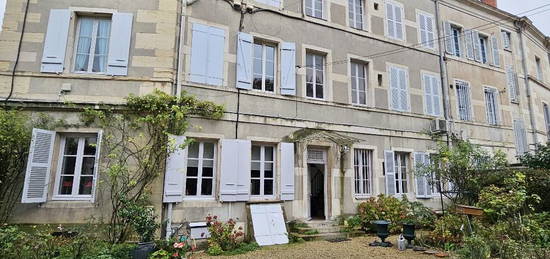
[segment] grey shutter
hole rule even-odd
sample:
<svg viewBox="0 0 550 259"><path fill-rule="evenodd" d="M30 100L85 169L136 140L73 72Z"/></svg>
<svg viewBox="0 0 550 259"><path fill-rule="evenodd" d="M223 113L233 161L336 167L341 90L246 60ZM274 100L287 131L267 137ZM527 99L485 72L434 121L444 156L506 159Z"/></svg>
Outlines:
<svg viewBox="0 0 550 259"><path fill-rule="evenodd" d="M509 50L511 50L511 44L510 40L511 40L508 36L508 32L504 31L501 31L502 41L503 39L503 46L504 44L503 48Z"/></svg>
<svg viewBox="0 0 550 259"><path fill-rule="evenodd" d="M294 179L295 175L294 168L295 170L294 163L294 143L280 143L281 153L281 200L287 201L294 200L295 188Z"/></svg>
<svg viewBox="0 0 550 259"><path fill-rule="evenodd" d="M254 49L253 42L253 35L242 32L239 32L237 42L237 81L236 86L237 88L249 90L252 89L253 73L253 53Z"/></svg>
<svg viewBox="0 0 550 259"><path fill-rule="evenodd" d="M190 70L189 81L197 83L206 84L207 82L208 54L208 44L209 32L210 30L208 26L196 23L193 23L192 28L192 36L190 64Z"/></svg>
<svg viewBox="0 0 550 259"><path fill-rule="evenodd" d="M392 196L396 194L396 187L395 166L395 161L394 152L392 151L385 151L384 153L385 165L385 173L386 191L386 195Z"/></svg>
<svg viewBox="0 0 550 259"><path fill-rule="evenodd" d="M101 147L103 139L103 130L99 130L97 134L96 151L96 155L94 167L94 174L92 196L93 197L89 200L94 201L95 197L98 179L99 171L99 167L101 156Z"/></svg>
<svg viewBox="0 0 550 259"><path fill-rule="evenodd" d="M281 95L296 95L296 48L295 43L289 42L283 42L281 45Z"/></svg>
<svg viewBox="0 0 550 259"><path fill-rule="evenodd" d="M433 106L433 111L435 116L441 116L441 93L440 95L441 90L441 86L439 78L433 76L431 77L432 85Z"/></svg>
<svg viewBox="0 0 550 259"><path fill-rule="evenodd" d="M110 36L108 58L108 64L106 73L109 75L118 76L126 76L128 73L129 56L132 32L133 18L133 13L114 13L112 17L111 35Z"/></svg>
<svg viewBox="0 0 550 259"><path fill-rule="evenodd" d="M448 22L444 22L445 41L446 45L446 52L449 54L453 55L455 54L454 37L452 33L452 28L450 23Z"/></svg>
<svg viewBox="0 0 550 259"><path fill-rule="evenodd" d="M250 187L251 179L250 181L251 165L251 140L238 140L238 170L237 193L237 201L248 201L250 197Z"/></svg>
<svg viewBox="0 0 550 259"><path fill-rule="evenodd" d="M425 107L426 111L425 111L427 115L433 115L434 113L434 107L432 93L433 93L431 76L425 75L423 75L424 88L425 96Z"/></svg>
<svg viewBox="0 0 550 259"><path fill-rule="evenodd" d="M396 38L395 23L394 6L390 3L386 3L386 16L387 36L393 38Z"/></svg>
<svg viewBox="0 0 550 259"><path fill-rule="evenodd" d="M547 137L548 137L550 141L550 109L549 105L545 103L544 105L543 103L543 109L546 126Z"/></svg>
<svg viewBox="0 0 550 259"><path fill-rule="evenodd" d="M224 63L225 41L225 30L214 27L209 27L208 46L208 58L207 74L206 83L210 85L221 86L224 80Z"/></svg>
<svg viewBox="0 0 550 259"><path fill-rule="evenodd" d="M495 36L491 36L491 41L493 57L493 65L497 67L500 67L500 53L499 49L498 42L497 38Z"/></svg>
<svg viewBox="0 0 550 259"><path fill-rule="evenodd" d="M33 129L26 170L22 198L22 203L41 203L46 202L50 175L51 163L56 132L54 131L49 131L35 128Z"/></svg>
<svg viewBox="0 0 550 259"><path fill-rule="evenodd" d="M508 65L506 69L506 73L507 83L510 100L513 102L517 102L518 100L518 92L515 77L515 73L512 66L510 65Z"/></svg>
<svg viewBox="0 0 550 259"><path fill-rule="evenodd" d="M432 181L433 184L433 171L430 175L425 177L426 181L426 197L430 198L433 195L432 190L432 185L431 183ZM424 163L426 166L430 166L431 162L430 156L428 153L424 153ZM432 178L431 179L431 181L427 181L428 177Z"/></svg>
<svg viewBox="0 0 550 259"><path fill-rule="evenodd" d="M227 139L221 141L221 165L220 188L220 201L228 202L241 201L245 201L249 199L250 172L251 148L251 142L247 140Z"/></svg>
<svg viewBox="0 0 550 259"><path fill-rule="evenodd" d="M400 6L396 5L394 6L395 26L395 37L398 39L402 40L404 39L403 24L403 10Z"/></svg>
<svg viewBox="0 0 550 259"><path fill-rule="evenodd" d="M475 58L474 42L473 33L475 33L471 30L467 30L465 31L466 47L466 57L469 59L474 60Z"/></svg>
<svg viewBox="0 0 550 259"><path fill-rule="evenodd" d="M400 97L400 106L402 111L408 111L409 109L408 92L407 71L403 69L398 69L399 73Z"/></svg>
<svg viewBox="0 0 550 259"><path fill-rule="evenodd" d="M418 14L417 19L419 24L420 38L420 44L425 47L429 46L428 45L427 35L427 31L426 16L422 14Z"/></svg>
<svg viewBox="0 0 550 259"><path fill-rule="evenodd" d="M474 44L473 42L474 50L475 61L480 62L482 61L482 53L480 39L479 32L475 31L473 31L473 38Z"/></svg>
<svg viewBox="0 0 550 259"><path fill-rule="evenodd" d="M424 44L430 48L435 48L435 43L434 38L435 34L434 29L434 24L433 17L431 16L423 16L425 17L426 31L426 38L427 42L428 43Z"/></svg>
<svg viewBox="0 0 550 259"><path fill-rule="evenodd" d="M185 173L187 169L187 148L180 148L186 141L186 136L178 136L170 135L169 137L171 145L172 144L176 146L172 153L169 154L166 160L166 169L164 181L163 203L175 203L183 201L184 190L184 186L185 178L184 180Z"/></svg>
<svg viewBox="0 0 550 259"><path fill-rule="evenodd" d="M48 22L47 32L45 37L43 53L41 64L41 72L46 73L62 73L64 68L64 63L67 43L69 30L69 25L71 17L71 12L67 9L51 9Z"/></svg>
<svg viewBox="0 0 550 259"><path fill-rule="evenodd" d="M417 198L426 198L427 194L427 190L426 189L427 183L426 176L424 175L420 175L415 172L414 177L415 175L416 190L416 194ZM425 166L425 160L424 162L425 155L424 153L416 152L414 154L414 163L415 171L420 170L422 170L422 167Z"/></svg>
<svg viewBox="0 0 550 259"><path fill-rule="evenodd" d="M528 151L528 147L526 134L524 126L523 120L519 119L515 119L517 120L514 120L514 132L516 141L516 145L517 155L521 155Z"/></svg>
<svg viewBox="0 0 550 259"><path fill-rule="evenodd" d="M399 87L399 74L397 69L393 67L390 67L390 89L391 93L390 94L390 98L391 108L394 110L399 110L400 105L399 96L400 92Z"/></svg>

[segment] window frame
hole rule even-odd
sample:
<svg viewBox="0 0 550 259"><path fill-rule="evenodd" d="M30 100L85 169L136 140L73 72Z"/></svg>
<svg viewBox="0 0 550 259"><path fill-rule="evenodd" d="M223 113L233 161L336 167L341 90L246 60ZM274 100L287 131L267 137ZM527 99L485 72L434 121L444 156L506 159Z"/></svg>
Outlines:
<svg viewBox="0 0 550 259"><path fill-rule="evenodd" d="M513 46L512 39L512 33L509 31L505 30L501 30L501 36L503 45L503 49L508 51L512 51Z"/></svg>
<svg viewBox="0 0 550 259"><path fill-rule="evenodd" d="M480 63L484 64L488 64L489 62L489 40L489 36L486 35L481 33L478 33L480 42L479 43L480 48L479 52L481 61Z"/></svg>
<svg viewBox="0 0 550 259"><path fill-rule="evenodd" d="M110 49L110 40L112 28L112 14L98 15L76 15L76 27L74 43L73 57L72 72L78 74L93 74L102 75L106 74L107 70L109 49ZM78 48L80 40L80 33L81 23L82 19L92 19L93 23L92 36L90 46L87 71L77 71L76 67L77 63ZM97 32L100 20L110 20L109 32L109 36L105 56L106 56L105 63L105 71L101 72L93 72L93 66L95 58L95 48L97 44Z"/></svg>
<svg viewBox="0 0 550 259"><path fill-rule="evenodd" d="M215 199L216 195L216 191L217 169L218 144L215 140L205 139L195 139L194 142L199 144L198 158L190 158L198 161L197 169L198 167L197 176L192 178L197 180L197 184L196 191L197 195L187 195L187 185L189 162L189 152L187 152L186 159L187 164L186 165L183 183L183 200L211 200ZM202 181L204 177L202 175L202 169L204 150L204 143L209 143L213 145L213 159L208 158L208 160L212 160L213 164L212 166L213 170L212 177L206 177L206 179L212 179L212 195L202 195ZM192 144L189 144L187 148Z"/></svg>
<svg viewBox="0 0 550 259"><path fill-rule="evenodd" d="M409 184L410 160L410 153L404 152L394 151L394 159L395 181L395 195L401 195L406 194L410 191ZM403 161L405 162L405 165L403 166L400 157L404 157ZM405 177L403 180L403 171L402 173L403 167L406 171L404 173ZM401 185L401 188L398 188L398 185ZM403 190L406 188L406 191Z"/></svg>
<svg viewBox="0 0 550 259"><path fill-rule="evenodd" d="M369 88L369 62L358 60L352 58L350 61L350 97L351 103L352 105L363 106L368 106L369 104L368 98ZM363 104L359 102L360 98L359 94L359 90L358 87L356 91L357 93L356 100L353 99L353 84L355 80L355 84L357 88L358 86L361 78L357 75L353 75L353 66L355 65L360 66L362 67L364 72L364 76L363 80L365 85L364 96L365 103Z"/></svg>
<svg viewBox="0 0 550 259"><path fill-rule="evenodd" d="M437 117L441 117L443 115L442 110L443 112L443 102L442 95L441 82L441 78L436 73L428 72L422 72L421 75L424 103L424 114L431 116ZM425 77L435 78L438 83L438 90L437 88L438 93L437 98L439 99L439 104L438 111L439 109L439 114L435 114L435 110L433 104L434 106L433 98L432 101L432 113L429 113L427 107L427 99L428 97L426 93L426 84ZM433 90L429 97L434 98L437 96L433 96Z"/></svg>
<svg viewBox="0 0 550 259"><path fill-rule="evenodd" d="M389 0L386 0L384 4L384 20L385 36L390 39L400 41L406 41L405 10L404 6L402 3ZM393 10L395 13L395 9L397 6L400 10L401 16L401 24L402 38L400 38L389 35L389 31L388 16L387 12L388 8L387 5L392 5ZM394 19L394 32L396 28L397 30L397 26Z"/></svg>
<svg viewBox="0 0 550 259"><path fill-rule="evenodd" d="M98 175L98 167L100 151L100 133L67 133L59 132L60 138L59 146L57 148L58 155L56 172L55 173L55 180L52 198L53 201L94 201ZM63 164L65 155L66 139L72 137L78 139L77 151L73 179L72 194L60 194L59 188L61 183ZM79 185L82 175L82 162L85 156L84 151L85 139L94 136L96 137L96 147L94 165L94 171L92 175L92 187L91 194L82 195L78 194L79 190Z"/></svg>
<svg viewBox="0 0 550 259"><path fill-rule="evenodd" d="M472 95L471 86L471 85L469 81L468 81L457 79L454 80L455 84L455 91L457 100L456 101L457 105L457 109L458 119L462 121L468 121L473 122L474 120L474 116L471 93ZM462 82L465 83L468 89L468 93L466 97L465 97L468 102L467 113L468 111L468 117L467 119L463 119L460 112L460 100L461 100L460 96L458 92L459 90L459 86L458 82Z"/></svg>
<svg viewBox="0 0 550 259"><path fill-rule="evenodd" d="M366 8L365 8L367 0L347 0L348 6L347 4L348 12L347 11L348 18L348 26L354 29L361 30L366 30L365 22L366 18ZM360 13L358 14L357 15L356 1L360 2ZM360 20L361 18L360 25L361 26L357 26L358 22L357 20L359 16ZM353 8L350 4L350 1L353 1ZM353 13L353 17L350 16L351 13Z"/></svg>
<svg viewBox="0 0 550 259"><path fill-rule="evenodd" d="M388 106L392 111L403 112L410 112L412 107L410 97L411 99L410 88L410 78L409 71L408 67L407 67L400 65L394 64L390 64L388 63L387 67L389 84L388 88L389 94L388 92L389 101ZM393 106L392 97L393 99L392 82L392 78L391 74L392 68L399 70L403 70L405 73L406 95L407 108L405 109L401 109L401 107L397 108ZM401 91L401 89L398 90Z"/></svg>
<svg viewBox="0 0 550 259"><path fill-rule="evenodd" d="M251 154L254 146L260 147L260 160L253 160L251 155L251 160L250 182L250 196L252 200L271 200L275 198L277 191L276 187L277 177L277 146L272 144L256 143L251 144ZM270 162L274 165L272 170L273 176L270 178L265 178L265 162L269 163ZM260 180L260 194L256 195L252 194L252 180ZM252 163L256 163L260 163L260 177L252 177ZM266 146L273 149L273 160L269 161L265 160L265 150ZM265 180L272 180L272 194L265 195Z"/></svg>
<svg viewBox="0 0 550 259"><path fill-rule="evenodd" d="M499 92L497 88L488 86L484 86L484 98L486 113L486 119L488 124L493 126L497 126L500 125L499 102ZM489 117L490 113L489 108L489 103L487 98L487 94L492 94L493 96L493 110L494 118ZM494 119L494 121L490 120Z"/></svg>
<svg viewBox="0 0 550 259"><path fill-rule="evenodd" d="M305 82L304 94L306 98L316 100L328 100L327 93L328 95L327 86L328 81L326 77L327 73L327 68L325 65L327 62L328 54L318 52L318 51L307 49L305 55L306 70L304 83ZM315 79L317 75L317 72L315 60L315 56L319 56L322 57L322 79L323 77L322 87L323 97L321 98L316 97L317 95L317 83ZM313 77L312 75L313 83L312 81L313 87L313 96L308 96L307 89L308 82L307 79L307 75L308 71L307 62L308 55L313 55L313 67L311 68L313 72Z"/></svg>
<svg viewBox="0 0 550 259"><path fill-rule="evenodd" d="M374 155L375 151L371 149L359 148L354 148L353 156L354 158L352 162L354 173L353 187L354 193L355 198L366 198L372 196L373 192L373 177ZM361 160L359 164L358 163L357 151L364 151L367 159L366 166L362 163L366 161ZM364 182L366 181L367 191L364 190ZM364 173L365 166L367 171L366 174L366 180L365 178L365 171ZM360 184L357 185L358 180ZM359 179L356 178L360 175ZM359 187L359 190L356 188ZM359 172L356 171L359 170Z"/></svg>
<svg viewBox="0 0 550 259"><path fill-rule="evenodd" d="M252 71L253 76L252 81L252 90L267 93L277 93L278 75L277 77L279 65L278 55L280 48L278 43L265 40L254 37L253 48L257 45L262 45L262 60L261 58L262 66L262 89L254 89L254 79L255 75L254 70L254 61L253 64ZM266 46L272 47L274 48L273 63L273 90L271 91L266 90L266 63L267 61L266 56L267 50ZM253 56L253 60L256 59L254 51Z"/></svg>
<svg viewBox="0 0 550 259"><path fill-rule="evenodd" d="M463 41L465 36L464 33L464 29L462 26L455 23L450 23L453 40L452 40L454 52L452 55L457 57L461 57L463 56L463 52L462 41Z"/></svg>
<svg viewBox="0 0 550 259"><path fill-rule="evenodd" d="M319 17L315 16L315 10L316 12L315 5L315 1L318 1L316 0L303 0L304 7L303 9L305 16L314 18L319 19L325 20L326 18L326 13L325 15L326 9L325 11L326 0L320 0L322 4L321 5L321 17ZM311 7L312 5L311 11L312 9L311 14L312 15L308 14L307 7L307 3L305 2L311 2Z"/></svg>
<svg viewBox="0 0 550 259"><path fill-rule="evenodd" d="M436 46L435 42L437 41L436 36L435 18L434 15L423 11L417 10L416 13L418 27L417 32L418 42L421 47L426 49L435 50ZM429 16L432 20L432 25L431 23L432 29L432 39L427 39L427 41L426 42L422 42L422 29L420 25L420 19L422 19L426 20ZM428 35L429 31L427 29L425 30Z"/></svg>

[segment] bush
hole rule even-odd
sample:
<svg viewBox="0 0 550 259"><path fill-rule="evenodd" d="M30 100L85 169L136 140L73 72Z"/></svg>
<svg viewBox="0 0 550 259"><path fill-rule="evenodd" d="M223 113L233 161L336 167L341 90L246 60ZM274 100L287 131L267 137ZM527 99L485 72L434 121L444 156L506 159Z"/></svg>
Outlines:
<svg viewBox="0 0 550 259"><path fill-rule="evenodd" d="M409 202L404 195L403 202L406 207L407 211L407 216L404 221L406 223L413 224L420 228L427 229L433 229L435 220L436 220L436 215L433 210L425 206L420 202Z"/></svg>
<svg viewBox="0 0 550 259"><path fill-rule="evenodd" d="M349 217L344 219L342 223L344 227L343 230L343 231L348 232L352 232L356 230L357 230L357 228L363 226L362 221L360 216L354 215L356 216L349 216Z"/></svg>
<svg viewBox="0 0 550 259"><path fill-rule="evenodd" d="M462 240L464 234L462 230L467 223L464 218L458 215L452 214L446 214L445 216L441 217L435 221L434 226L434 230L429 234L428 239L434 245L442 247L446 243L460 243Z"/></svg>
<svg viewBox="0 0 550 259"><path fill-rule="evenodd" d="M460 258L469 259L486 259L490 257L491 251L489 246L486 242L484 238L474 235L473 236L465 238L464 246L460 249L457 252Z"/></svg>
<svg viewBox="0 0 550 259"><path fill-rule="evenodd" d="M159 228L159 224L156 221L157 217L155 214L154 208L146 206L146 202L147 198L145 196L143 199L136 202L134 201L123 199L122 205L118 212L118 217L123 220L124 223L130 225L133 229L140 237L140 242L149 242L153 240L156 229Z"/></svg>
<svg viewBox="0 0 550 259"><path fill-rule="evenodd" d="M372 229L372 221L377 220L387 220L391 222L389 229L391 233L399 233L401 230L401 222L406 218L407 214L407 209L403 202L398 199L394 197L386 196L382 194L375 198L373 197L366 201L361 203L358 207L358 215L360 218L365 229Z"/></svg>
<svg viewBox="0 0 550 259"><path fill-rule="evenodd" d="M208 240L209 248L214 247L213 250L217 251L218 246L223 251L229 251L237 249L243 240L244 234L240 226L237 230L235 227L236 223L233 219L229 219L226 223L219 221L217 216L207 216L206 219L210 236Z"/></svg>

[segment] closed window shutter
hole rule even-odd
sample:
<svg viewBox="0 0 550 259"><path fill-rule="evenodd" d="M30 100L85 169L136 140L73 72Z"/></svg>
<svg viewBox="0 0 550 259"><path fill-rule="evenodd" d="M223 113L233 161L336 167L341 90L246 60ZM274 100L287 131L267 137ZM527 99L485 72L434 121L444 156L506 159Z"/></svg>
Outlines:
<svg viewBox="0 0 550 259"><path fill-rule="evenodd" d="M392 151L385 151L384 153L385 165L385 175L386 191L386 195L392 196L396 194L396 186L395 167L395 163L394 152Z"/></svg>
<svg viewBox="0 0 550 259"><path fill-rule="evenodd" d="M46 73L62 73L64 68L64 63L70 23L71 13L68 9L52 9L49 16L47 32L45 38L43 53L41 64L41 72Z"/></svg>
<svg viewBox="0 0 550 259"><path fill-rule="evenodd" d="M22 199L22 203L41 203L46 202L50 175L51 163L56 132L54 131L49 131L35 128L33 130L26 170Z"/></svg>
<svg viewBox="0 0 550 259"><path fill-rule="evenodd" d="M294 170L294 143L280 143L281 153L281 200L285 201L289 201L294 200L295 189L294 180L295 175Z"/></svg>
<svg viewBox="0 0 550 259"><path fill-rule="evenodd" d="M388 3L386 3L386 17L387 29L388 37L394 38L396 37L395 26L395 21L394 8L392 4Z"/></svg>
<svg viewBox="0 0 550 259"><path fill-rule="evenodd" d="M427 183L426 176L424 175L420 175L415 173L416 191L416 196L419 198L426 198L427 194ZM423 168L422 168L425 164L424 157L425 159L425 153L415 152L414 155L414 165L416 170L423 170Z"/></svg>
<svg viewBox="0 0 550 259"><path fill-rule="evenodd" d="M475 54L474 39L474 31L470 30L466 30L465 32L466 44L466 57L469 59L473 60L476 58L474 52Z"/></svg>
<svg viewBox="0 0 550 259"><path fill-rule="evenodd" d="M543 104L544 115L545 119L547 134L548 139L550 140L550 108L548 104Z"/></svg>
<svg viewBox="0 0 550 259"><path fill-rule="evenodd" d="M296 48L295 43L289 42L283 42L281 45L281 95L296 95Z"/></svg>
<svg viewBox="0 0 550 259"><path fill-rule="evenodd" d="M433 107L433 115L437 116L441 116L441 96L440 92L441 86L440 81L437 77L433 76L431 78L432 84L431 82L432 87Z"/></svg>
<svg viewBox="0 0 550 259"><path fill-rule="evenodd" d="M408 97L408 92L407 77L407 73L404 69L399 69L399 73L400 97L400 107L401 111L407 111L409 110Z"/></svg>
<svg viewBox="0 0 550 259"><path fill-rule="evenodd" d="M501 34L501 35L503 42L504 46L502 47L505 49L510 49L511 44L510 42L510 38L508 37L508 33L506 31L502 31Z"/></svg>
<svg viewBox="0 0 550 259"><path fill-rule="evenodd" d="M497 37L493 36L491 38L492 51L493 55L493 65L497 67L500 67L500 54Z"/></svg>
<svg viewBox="0 0 550 259"><path fill-rule="evenodd" d="M425 178L426 180L426 197L430 198L433 194L432 189L432 185L429 180L428 182L429 177L431 178L433 184L433 173L432 171L431 176L426 176ZM430 166L431 162L430 156L428 153L424 153L424 163L426 166Z"/></svg>
<svg viewBox="0 0 550 259"><path fill-rule="evenodd" d="M475 31L471 32L473 33L474 49L475 60L478 62L481 62L482 57L482 53L480 39L479 32Z"/></svg>
<svg viewBox="0 0 550 259"><path fill-rule="evenodd" d="M132 34L133 14L129 13L114 13L112 17L112 24L109 48L107 74L115 76L125 76L128 74L129 54Z"/></svg>
<svg viewBox="0 0 550 259"><path fill-rule="evenodd" d="M209 27L208 48L208 63L207 72L208 70L206 82L210 85L221 86L223 83L224 75L223 71L224 67L224 62L225 30L214 27Z"/></svg>
<svg viewBox="0 0 550 259"><path fill-rule="evenodd" d="M426 32L426 41L427 41L425 45L430 48L435 48L435 43L434 39L435 35L434 30L434 26L433 17L431 16L425 16Z"/></svg>
<svg viewBox="0 0 550 259"><path fill-rule="evenodd" d="M402 16L403 16L402 10L403 11L401 7L396 5L394 8L395 22L395 37L402 40L404 37Z"/></svg>
<svg viewBox="0 0 550 259"><path fill-rule="evenodd" d="M523 124L523 120L519 119L515 120L514 121L514 133L516 140L516 147L517 155L522 155L526 152L528 151L528 147L525 129Z"/></svg>
<svg viewBox="0 0 550 259"><path fill-rule="evenodd" d="M248 201L250 197L250 186L251 182L250 178L251 174L251 140L238 140L238 168L237 197L237 201Z"/></svg>
<svg viewBox="0 0 550 259"><path fill-rule="evenodd" d="M448 22L444 22L445 38L446 48L446 52L453 55L455 54L454 37L452 30L451 24Z"/></svg>
<svg viewBox="0 0 550 259"><path fill-rule="evenodd" d="M220 201L226 202L243 201L248 200L249 196L250 172L251 142L247 140L226 139L221 141L221 164L220 187Z"/></svg>
<svg viewBox="0 0 550 259"><path fill-rule="evenodd" d="M508 65L506 71L507 83L510 100L513 102L517 102L518 100L517 91L517 87L515 79L515 73L512 66L510 65Z"/></svg>
<svg viewBox="0 0 550 259"><path fill-rule="evenodd" d="M247 33L240 32L238 33L237 48L237 82L236 87L241 89L245 89L249 90L252 89L253 71L252 72L253 60L253 53L254 49L253 44L253 36Z"/></svg>
<svg viewBox="0 0 550 259"><path fill-rule="evenodd" d="M208 55L209 27L195 22L192 26L192 39L190 69L190 74L189 81L197 83L206 84L207 82Z"/></svg>
<svg viewBox="0 0 550 259"><path fill-rule="evenodd" d="M420 44L425 47L429 46L428 45L427 35L427 31L426 16L422 14L418 14L418 19L420 34Z"/></svg>
<svg viewBox="0 0 550 259"><path fill-rule="evenodd" d="M391 106L393 110L399 110L400 108L400 101L399 96L400 92L399 87L399 76L398 71L395 67L390 67L390 85L391 95L390 93L391 99Z"/></svg>
<svg viewBox="0 0 550 259"><path fill-rule="evenodd" d="M425 99L426 105L425 103L426 113L428 115L433 115L434 113L434 108L432 92L433 92L432 87L432 81L430 76L424 74L423 79L424 85Z"/></svg>
<svg viewBox="0 0 550 259"><path fill-rule="evenodd" d="M175 203L183 201L184 189L185 175L187 168L187 148L180 148L181 145L185 144L186 140L186 136L179 136L169 135L170 145L174 145L175 148L173 152L169 154L166 160L166 169L164 181L164 188L163 203Z"/></svg>

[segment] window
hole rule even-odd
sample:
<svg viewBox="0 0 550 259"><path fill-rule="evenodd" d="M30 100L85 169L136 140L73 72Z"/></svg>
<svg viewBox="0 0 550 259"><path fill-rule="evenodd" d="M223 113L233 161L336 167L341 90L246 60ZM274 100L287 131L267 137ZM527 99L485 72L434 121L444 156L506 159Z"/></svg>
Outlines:
<svg viewBox="0 0 550 259"><path fill-rule="evenodd" d="M309 97L319 99L324 99L324 92L325 78L324 71L325 57L319 54L307 53L306 56L306 96Z"/></svg>
<svg viewBox="0 0 550 259"><path fill-rule="evenodd" d="M429 74L423 74L423 79L425 98L425 114L434 116L438 117L441 116L441 88L440 79L436 76Z"/></svg>
<svg viewBox="0 0 550 259"><path fill-rule="evenodd" d="M98 158L97 149L97 135L66 135L62 137L60 145L60 158L57 173L55 193L54 198L88 198L92 197L96 178L96 162Z"/></svg>
<svg viewBox="0 0 550 259"><path fill-rule="evenodd" d="M354 149L354 161L355 183L355 196L366 196L371 194L372 169L373 162L372 150L358 149Z"/></svg>
<svg viewBox="0 0 550 259"><path fill-rule="evenodd" d="M395 152L395 178L396 194L404 194L408 192L407 179L408 165L409 153Z"/></svg>
<svg viewBox="0 0 550 259"><path fill-rule="evenodd" d="M510 101L515 103L519 102L518 93L519 93L518 88L517 76L514 70L513 66L509 65L506 68L506 73L507 83L510 100Z"/></svg>
<svg viewBox="0 0 550 259"><path fill-rule="evenodd" d="M281 7L281 0L254 0L257 2L272 6L277 7Z"/></svg>
<svg viewBox="0 0 550 259"><path fill-rule="evenodd" d="M485 88L484 90L487 119L488 124L493 125L497 125L498 123L498 94L497 89L493 88Z"/></svg>
<svg viewBox="0 0 550 259"><path fill-rule="evenodd" d="M512 46L511 33L503 30L501 33L503 41L503 48L510 51L512 50Z"/></svg>
<svg viewBox="0 0 550 259"><path fill-rule="evenodd" d="M390 96L391 100L391 109L398 111L409 111L408 80L408 74L407 70L402 68L390 66L389 68L390 74L390 86L391 92Z"/></svg>
<svg viewBox="0 0 550 259"><path fill-rule="evenodd" d="M541 59L539 57L535 57L537 73L537 78L538 80L543 81L543 72L542 68Z"/></svg>
<svg viewBox="0 0 550 259"><path fill-rule="evenodd" d="M546 103L544 103L543 106L543 110L546 126L547 138L548 136L549 142L550 140L550 108L548 104Z"/></svg>
<svg viewBox="0 0 550 259"><path fill-rule="evenodd" d="M348 0L348 5L349 25L352 27L360 30L364 28L363 19L364 21L364 10L363 3L364 5L364 0Z"/></svg>
<svg viewBox="0 0 550 259"><path fill-rule="evenodd" d="M432 15L421 13L419 13L418 16L419 29L420 39L420 43L423 47L433 49L435 48L434 33L434 18Z"/></svg>
<svg viewBox="0 0 550 259"><path fill-rule="evenodd" d="M224 83L224 63L225 41L225 31L222 29L197 23L193 23L192 28L192 41L190 63L189 81L197 83L220 86Z"/></svg>
<svg viewBox="0 0 550 259"><path fill-rule="evenodd" d="M323 18L324 6L324 0L305 0L305 9L306 15L313 17L322 19Z"/></svg>
<svg viewBox="0 0 550 259"><path fill-rule="evenodd" d="M488 37L480 35L479 36L479 44L480 48L479 51L482 63L487 63L488 61Z"/></svg>
<svg viewBox="0 0 550 259"><path fill-rule="evenodd" d="M392 39L400 40L404 40L403 25L403 9L402 5L392 2L386 2L386 36Z"/></svg>
<svg viewBox="0 0 550 259"><path fill-rule="evenodd" d="M0 31L1 33L2 29L4 17L6 6L6 2L8 1L4 0L0 0Z"/></svg>
<svg viewBox="0 0 550 259"><path fill-rule="evenodd" d="M462 28L459 26L452 24L449 22L445 22L446 40L445 39L446 45L446 51L448 54L460 57L462 54L462 48L461 44L462 36ZM466 36L468 36L467 33Z"/></svg>
<svg viewBox="0 0 550 259"><path fill-rule="evenodd" d="M274 193L274 183L275 161L275 149L273 146L259 145L252 145L251 170L251 195L254 196L273 197Z"/></svg>
<svg viewBox="0 0 550 259"><path fill-rule="evenodd" d="M78 20L76 51L74 70L77 72L98 73L102 73L106 72L107 61L111 26L111 18L80 17Z"/></svg>
<svg viewBox="0 0 550 259"><path fill-rule="evenodd" d="M188 154L187 169L185 181L185 196L190 197L212 197L213 195L215 168L215 143L202 141L200 142L193 142L188 147Z"/></svg>
<svg viewBox="0 0 550 259"><path fill-rule="evenodd" d="M526 152L528 152L529 148L527 141L527 137L525 128L524 123L522 119L517 119L513 121L514 125L514 131L517 155L522 155Z"/></svg>
<svg viewBox="0 0 550 259"><path fill-rule="evenodd" d="M367 65L365 64L352 61L351 64L351 95L353 104L366 105L367 89Z"/></svg>
<svg viewBox="0 0 550 259"><path fill-rule="evenodd" d="M468 82L462 81L457 80L455 84L456 85L458 108L459 118L460 120L469 121L473 120L472 116L471 105L470 87Z"/></svg>
<svg viewBox="0 0 550 259"><path fill-rule="evenodd" d="M253 69L254 73L253 84L253 89L266 91L269 92L274 92L275 73L276 55L276 48L271 45L259 43L254 43L254 56Z"/></svg>

